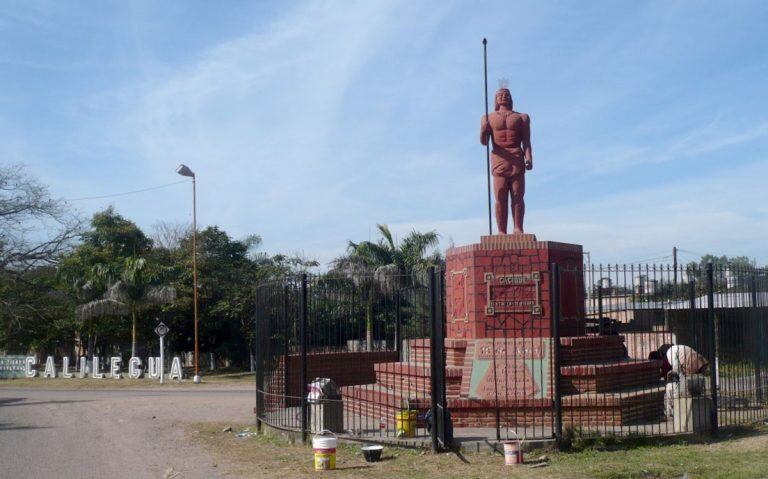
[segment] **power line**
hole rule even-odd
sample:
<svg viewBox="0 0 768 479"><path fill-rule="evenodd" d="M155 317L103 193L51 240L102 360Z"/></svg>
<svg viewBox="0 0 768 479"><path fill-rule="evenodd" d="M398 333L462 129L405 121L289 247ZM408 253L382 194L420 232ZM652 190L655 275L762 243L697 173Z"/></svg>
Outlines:
<svg viewBox="0 0 768 479"><path fill-rule="evenodd" d="M79 201L102 199L123 196L145 192L164 188L191 181L186 179L175 182L142 189L119 193L97 196L66 199L64 201L68 202Z"/></svg>
<svg viewBox="0 0 768 479"><path fill-rule="evenodd" d="M644 259L625 262L625 264L651 263L651 262L660 260L671 259L673 255L664 255L666 256L661 256Z"/></svg>
<svg viewBox="0 0 768 479"><path fill-rule="evenodd" d="M678 251L701 257L706 256L706 254L695 252L692 251L679 248L678 247Z"/></svg>

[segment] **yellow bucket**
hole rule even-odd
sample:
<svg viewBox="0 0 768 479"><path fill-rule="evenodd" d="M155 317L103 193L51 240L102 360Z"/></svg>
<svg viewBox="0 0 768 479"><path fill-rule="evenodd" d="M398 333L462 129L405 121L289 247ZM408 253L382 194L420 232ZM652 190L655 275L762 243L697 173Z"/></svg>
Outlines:
<svg viewBox="0 0 768 479"><path fill-rule="evenodd" d="M396 412L396 431L398 437L414 437L416 432L417 411L413 410L404 410Z"/></svg>
<svg viewBox="0 0 768 479"><path fill-rule="evenodd" d="M329 431L324 430L313 437L314 469L318 471L323 470L334 470L336 465L336 456L337 438Z"/></svg>

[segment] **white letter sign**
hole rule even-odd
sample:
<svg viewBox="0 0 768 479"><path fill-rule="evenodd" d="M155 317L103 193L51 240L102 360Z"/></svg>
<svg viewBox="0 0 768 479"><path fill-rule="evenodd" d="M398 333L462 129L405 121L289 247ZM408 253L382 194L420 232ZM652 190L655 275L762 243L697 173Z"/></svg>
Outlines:
<svg viewBox="0 0 768 479"><path fill-rule="evenodd" d="M182 380L182 372L179 356L174 357L172 363L169 375L169 379L173 379Z"/></svg>
<svg viewBox="0 0 768 479"><path fill-rule="evenodd" d="M46 378L55 378L56 374L53 356L48 356L46 362L46 363L45 369L43 377Z"/></svg>
<svg viewBox="0 0 768 479"><path fill-rule="evenodd" d="M79 375L77 376L81 379L85 378L86 373L87 365L87 358L83 355L80 359Z"/></svg>
<svg viewBox="0 0 768 479"><path fill-rule="evenodd" d="M94 356L92 362L93 363L91 377L94 378L99 379L103 379L104 375L103 374L99 372L100 367L99 364L99 360L98 356Z"/></svg>
<svg viewBox="0 0 768 479"><path fill-rule="evenodd" d="M120 370L121 357L111 357L110 365L110 369L111 375L113 379L120 379L121 375Z"/></svg>
<svg viewBox="0 0 768 479"><path fill-rule="evenodd" d="M128 377L131 379L139 379L141 376L141 372L140 365L141 367L141 362L140 358L136 357L131 357L129 361Z"/></svg>
<svg viewBox="0 0 768 479"><path fill-rule="evenodd" d="M29 357L29 356L25 358L25 376L28 378L32 378L37 375L37 371L33 367L36 362L37 362L36 357Z"/></svg>
<svg viewBox="0 0 768 479"><path fill-rule="evenodd" d="M73 376L74 375L69 372L69 356L64 356L62 362L63 360L62 369L62 377L66 379L72 378Z"/></svg>
<svg viewBox="0 0 768 479"><path fill-rule="evenodd" d="M149 378L156 379L160 377L160 358L154 357L149 357L148 360Z"/></svg>

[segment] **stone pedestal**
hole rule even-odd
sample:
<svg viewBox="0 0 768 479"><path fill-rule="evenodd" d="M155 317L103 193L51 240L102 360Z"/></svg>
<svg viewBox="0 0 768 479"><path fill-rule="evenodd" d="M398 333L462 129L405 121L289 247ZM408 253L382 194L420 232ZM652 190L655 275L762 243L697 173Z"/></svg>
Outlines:
<svg viewBox="0 0 768 479"><path fill-rule="evenodd" d="M486 338L551 337L550 272L552 263L557 263L561 270L561 337L584 335L584 323L578 319L584 317L584 291L582 271L582 247L579 245L537 240L533 234L483 236L480 243L452 248L446 251L446 276L447 338L473 339Z"/></svg>
<svg viewBox="0 0 768 479"><path fill-rule="evenodd" d="M313 434L326 430L336 433L342 433L344 429L343 424L343 400L320 400L316 402L310 403L309 407L310 423L310 429Z"/></svg>
<svg viewBox="0 0 768 479"><path fill-rule="evenodd" d="M664 388L659 383L660 361L628 359L623 336L586 336L584 328L585 308L581 245L536 240L534 234L485 236L476 244L452 248L446 251L446 310L445 369L447 406L456 427L495 427L497 405L504 425L511 427L551 427L553 406L553 350L559 347L561 388L564 423L587 427L615 426L659 421L664 411ZM428 339L408 340L408 360L403 362L375 364L376 384L341 388L346 410L394 423L397 412L415 408L422 415L429 407L430 381L429 357L431 345ZM551 270L553 262L560 268L560 344L552 339Z"/></svg>
<svg viewBox="0 0 768 479"><path fill-rule="evenodd" d="M693 432L697 434L702 434L711 431L711 426L712 402L710 398L702 396L700 397L674 397L673 402L674 432Z"/></svg>

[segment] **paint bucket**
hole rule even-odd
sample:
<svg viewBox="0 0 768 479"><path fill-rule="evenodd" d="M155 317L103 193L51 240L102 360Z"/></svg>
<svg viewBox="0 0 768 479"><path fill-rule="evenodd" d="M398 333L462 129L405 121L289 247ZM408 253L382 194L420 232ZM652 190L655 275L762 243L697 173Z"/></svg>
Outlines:
<svg viewBox="0 0 768 479"><path fill-rule="evenodd" d="M396 431L397 437L414 437L416 432L417 412L416 410L411 410L407 409L396 412Z"/></svg>
<svg viewBox="0 0 768 479"><path fill-rule="evenodd" d="M325 470L331 470L335 469L336 461L336 450L338 441L336 436L331 432L327 430L322 430L314 436L312 442L314 458L314 469L318 471Z"/></svg>
<svg viewBox="0 0 768 479"><path fill-rule="evenodd" d="M522 451L520 441L516 439L515 440L507 441L503 442L505 462L505 465L517 465L523 463Z"/></svg>
<svg viewBox="0 0 768 479"><path fill-rule="evenodd" d="M503 442L505 462L505 465L516 465L523 464L523 454L522 445L525 439L521 440L515 431L510 431L515 437L515 439Z"/></svg>
<svg viewBox="0 0 768 479"><path fill-rule="evenodd" d="M362 449L366 462L380 462L381 456L383 449L383 445L370 445L362 447Z"/></svg>

